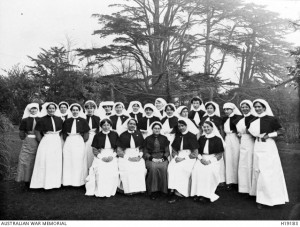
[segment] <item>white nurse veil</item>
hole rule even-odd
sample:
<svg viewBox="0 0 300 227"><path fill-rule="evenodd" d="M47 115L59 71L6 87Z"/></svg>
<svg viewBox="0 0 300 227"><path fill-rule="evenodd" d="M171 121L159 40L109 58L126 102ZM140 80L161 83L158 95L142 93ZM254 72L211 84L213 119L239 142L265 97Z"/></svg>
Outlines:
<svg viewBox="0 0 300 227"><path fill-rule="evenodd" d="M269 106L268 102L263 99L257 99L253 101L253 105L257 102L261 103L266 107L265 114L269 116L274 116L270 106Z"/></svg>
<svg viewBox="0 0 300 227"><path fill-rule="evenodd" d="M234 103L228 102L223 105L223 109L232 109L234 114L237 115L242 115L242 114L239 109L238 109Z"/></svg>
<svg viewBox="0 0 300 227"><path fill-rule="evenodd" d="M61 116L58 105L56 103L52 102L45 102L42 106L42 110L40 112L39 117L43 117L47 115L48 114L47 111L47 107L51 104L56 106L56 110L54 114L54 115L59 117Z"/></svg>
<svg viewBox="0 0 300 227"><path fill-rule="evenodd" d="M129 113L133 113L137 114L133 111L133 105L137 105L136 104L139 106L139 109L137 113L144 113L144 110L142 106L141 102L137 101L131 101L127 109L128 115Z"/></svg>
<svg viewBox="0 0 300 227"><path fill-rule="evenodd" d="M243 104L247 104L250 108L250 114L254 115L252 116L257 116L257 115L254 108L253 103L249 100L243 100L240 104L240 106L241 108Z"/></svg>
<svg viewBox="0 0 300 227"><path fill-rule="evenodd" d="M31 103L29 104L25 107L22 119L26 118L30 116L32 116L30 112L30 109L33 108L37 108L37 114L35 115L36 117L40 115L39 106L39 104L37 103Z"/></svg>
<svg viewBox="0 0 300 227"><path fill-rule="evenodd" d="M206 113L203 115L206 116L208 115L207 111L206 110L207 106L211 104L212 105L216 108L215 109L214 115L218 116L219 118L220 116L220 109L218 104L212 101L209 101L205 103L205 111Z"/></svg>
<svg viewBox="0 0 300 227"><path fill-rule="evenodd" d="M70 105L70 115L69 113L68 118L73 118L72 110L71 110L73 106L78 106L80 110L79 111L79 115L78 116L82 118L86 119L86 115L84 114L83 109L80 104L76 103L74 103Z"/></svg>
<svg viewBox="0 0 300 227"><path fill-rule="evenodd" d="M209 122L213 125L213 130L210 135L214 136L212 135L214 135L220 138L222 141L224 149L225 149L226 144L218 129L215 124L211 121L204 121L206 122L204 123ZM207 135L204 131L203 129L203 135L207 136L205 135Z"/></svg>

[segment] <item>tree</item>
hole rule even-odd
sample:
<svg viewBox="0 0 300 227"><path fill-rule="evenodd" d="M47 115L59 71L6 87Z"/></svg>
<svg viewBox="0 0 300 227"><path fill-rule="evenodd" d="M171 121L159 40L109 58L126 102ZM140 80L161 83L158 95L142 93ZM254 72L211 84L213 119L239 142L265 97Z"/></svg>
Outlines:
<svg viewBox="0 0 300 227"><path fill-rule="evenodd" d="M91 49L78 49L79 55L85 58L95 58L88 65L97 65L101 68L105 63L114 61L115 59L125 58L128 65L132 65L126 73L135 79L135 83L146 93L158 91L165 93L165 88L169 86L168 80L162 82L161 78L171 76L168 72L169 67L174 67L178 70L183 70L186 65L192 57L197 45L197 39L189 33L193 22L193 16L196 7L199 1L173 0L134 0L127 4L113 5L121 7L121 11L111 15L104 15L94 14L102 28L93 32L94 35L99 35L101 39L113 36L113 44ZM156 83L158 79L162 83ZM155 88L152 84L156 84Z"/></svg>

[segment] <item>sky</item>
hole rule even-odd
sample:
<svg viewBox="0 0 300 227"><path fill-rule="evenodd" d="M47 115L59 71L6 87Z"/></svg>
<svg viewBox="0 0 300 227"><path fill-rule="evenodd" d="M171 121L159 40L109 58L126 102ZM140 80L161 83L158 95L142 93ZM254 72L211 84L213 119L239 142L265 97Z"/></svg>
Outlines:
<svg viewBox="0 0 300 227"><path fill-rule="evenodd" d="M0 0L0 69L8 69L17 64L24 65L31 63L27 56L35 57L41 50L40 48L47 49L54 46L60 46L60 44L66 44L68 38L71 42L73 48L86 48L103 45L105 41L96 36L92 35L93 31L99 28L96 18L91 17L92 13L109 14L114 10L107 5L120 2L122 0ZM282 17L294 19L300 19L300 0L245 0L249 2L266 5L268 9L280 13ZM288 36L287 40L300 46L300 32Z"/></svg>

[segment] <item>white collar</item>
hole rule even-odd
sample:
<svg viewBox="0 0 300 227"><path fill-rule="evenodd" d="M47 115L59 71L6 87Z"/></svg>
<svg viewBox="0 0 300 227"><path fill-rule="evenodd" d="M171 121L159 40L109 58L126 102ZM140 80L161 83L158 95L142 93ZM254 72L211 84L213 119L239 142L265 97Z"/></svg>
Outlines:
<svg viewBox="0 0 300 227"><path fill-rule="evenodd" d="M65 117L66 116L69 114L67 112L63 114L61 112L61 116Z"/></svg>
<svg viewBox="0 0 300 227"><path fill-rule="evenodd" d="M150 116L146 115L145 114L146 119L147 117L148 119L153 117L154 116L153 112Z"/></svg>
<svg viewBox="0 0 300 227"><path fill-rule="evenodd" d="M213 117L215 114L215 112L211 114L207 114L208 117Z"/></svg>
<svg viewBox="0 0 300 227"><path fill-rule="evenodd" d="M101 132L106 135L110 133L110 130L106 132L104 131Z"/></svg>
<svg viewBox="0 0 300 227"><path fill-rule="evenodd" d="M201 110L201 104L198 109L195 109L193 106L193 110L197 112Z"/></svg>
<svg viewBox="0 0 300 227"><path fill-rule="evenodd" d="M233 111L228 117L230 118L234 116L235 115Z"/></svg>
<svg viewBox="0 0 300 227"><path fill-rule="evenodd" d="M247 113L249 114L244 114L244 117L247 117L251 115L251 112Z"/></svg>
<svg viewBox="0 0 300 227"><path fill-rule="evenodd" d="M34 118L38 116L37 114L33 115L31 114L28 116Z"/></svg>
<svg viewBox="0 0 300 227"><path fill-rule="evenodd" d="M215 136L215 134L213 132L209 134L205 134L206 139L207 138L211 138Z"/></svg>
<svg viewBox="0 0 300 227"><path fill-rule="evenodd" d="M131 135L132 134L135 132L134 130L132 131L128 129L128 131Z"/></svg>
<svg viewBox="0 0 300 227"><path fill-rule="evenodd" d="M120 114L116 113L116 117L117 116L119 117L123 115L123 113Z"/></svg>
<svg viewBox="0 0 300 227"><path fill-rule="evenodd" d="M167 118L171 118L175 116L174 115L173 113L171 116L166 115Z"/></svg>
<svg viewBox="0 0 300 227"><path fill-rule="evenodd" d="M76 117L72 116L73 119L77 119L79 116L79 115Z"/></svg>
<svg viewBox="0 0 300 227"><path fill-rule="evenodd" d="M185 132L181 132L182 135L184 135L188 133L188 132L187 128Z"/></svg>
<svg viewBox="0 0 300 227"><path fill-rule="evenodd" d="M266 112L263 112L263 113L256 115L260 118L263 117L267 115Z"/></svg>

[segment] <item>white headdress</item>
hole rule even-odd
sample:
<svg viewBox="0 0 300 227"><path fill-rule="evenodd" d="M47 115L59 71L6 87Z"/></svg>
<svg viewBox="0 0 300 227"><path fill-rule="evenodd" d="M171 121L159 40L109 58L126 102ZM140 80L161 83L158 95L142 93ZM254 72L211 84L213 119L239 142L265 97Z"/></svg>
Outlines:
<svg viewBox="0 0 300 227"><path fill-rule="evenodd" d="M43 117L47 115L48 114L47 111L47 107L51 104L56 106L56 110L54 114L54 115L59 117L61 116L60 113L59 108L57 104L53 102L45 102L42 106L42 110L40 112L40 117Z"/></svg>
<svg viewBox="0 0 300 227"><path fill-rule="evenodd" d="M161 119L166 116L166 114L164 110L167 103L163 98L158 98L155 100L155 104L154 104L156 109L158 110L158 115L159 113L158 117ZM162 105L161 109L158 109L156 106L159 101L160 103L161 101ZM160 111L162 111L163 109L163 114L160 113Z"/></svg>
<svg viewBox="0 0 300 227"><path fill-rule="evenodd" d="M84 114L83 109L80 104L76 103L72 103L74 104L71 104L70 109L70 115L69 113L68 118L72 118L73 116L72 111L72 107L75 106L79 107L79 113L78 117L80 117L86 119L86 115Z"/></svg>
<svg viewBox="0 0 300 227"><path fill-rule="evenodd" d="M170 117L174 116L178 117L179 115L177 113L175 105L173 103L169 103L165 105L164 111L166 112L166 108L169 106L172 106L174 110L173 113L174 114ZM165 115L168 117L169 117L167 114Z"/></svg>
<svg viewBox="0 0 300 227"><path fill-rule="evenodd" d="M267 101L266 101L262 99L257 99L253 101L253 105L254 104L257 102L261 103L262 104L266 107L266 109L264 113L266 114L264 115L273 116L274 116L272 111ZM258 113L257 116L259 116Z"/></svg>
<svg viewBox="0 0 300 227"><path fill-rule="evenodd" d="M117 115L117 114L115 110L116 106L121 105L123 109L122 108L122 113L120 114L128 116L130 117L130 116L127 112L125 108L125 105L121 102L116 102L113 107L112 112L113 115Z"/></svg>
<svg viewBox="0 0 300 227"><path fill-rule="evenodd" d="M127 112L130 113L134 113L133 109L133 105L138 105L139 107L138 112L143 113L144 113L144 110L141 103L138 101L131 101L128 107Z"/></svg>
<svg viewBox="0 0 300 227"><path fill-rule="evenodd" d="M102 107L105 106L111 106L113 110L114 102L112 101L104 101L100 103L97 112L96 110L94 114L100 117L100 119L104 118L106 117L106 113L104 108Z"/></svg>
<svg viewBox="0 0 300 227"><path fill-rule="evenodd" d="M223 109L232 109L234 114L237 115L242 115L240 111L236 106L234 103L233 103L227 102L229 103L225 103L223 106Z"/></svg>
<svg viewBox="0 0 300 227"><path fill-rule="evenodd" d="M24 110L24 111L22 119L26 118L30 116L33 117L30 112L30 109L35 108L37 108L37 114L35 115L34 116L35 117L39 116L40 113L39 108L39 104L37 103L31 103L29 104L28 104Z"/></svg>
<svg viewBox="0 0 300 227"><path fill-rule="evenodd" d="M176 110L177 115L180 116L181 116L181 112L185 109L189 110L188 109L186 106L179 106Z"/></svg>
<svg viewBox="0 0 300 227"><path fill-rule="evenodd" d="M143 117L147 116L146 115L146 109L149 108L153 110L153 114L152 115L156 117L160 118L161 116L159 112L155 106L151 103L147 103L144 107L144 110Z"/></svg>
<svg viewBox="0 0 300 227"><path fill-rule="evenodd" d="M220 112L219 105L216 103L212 101L209 101L205 103L205 108L207 108L207 106L211 104L212 105L216 108L215 109L214 115L221 117L220 116ZM208 115L207 110L204 116Z"/></svg>
<svg viewBox="0 0 300 227"><path fill-rule="evenodd" d="M195 109L192 104L192 100L196 99L200 101L201 103L199 109L205 111L206 111L205 107L203 103L203 100L198 96L196 96L192 98L191 101L191 109L189 110L199 111Z"/></svg>
<svg viewBox="0 0 300 227"><path fill-rule="evenodd" d="M222 141L224 149L225 149L226 144L220 133L218 129L214 123L210 121L206 121L204 122L208 122L212 123L213 127L213 130L209 135L204 132L204 129L203 131L203 135L205 135L207 137L211 137L215 136L219 137Z"/></svg>
<svg viewBox="0 0 300 227"><path fill-rule="evenodd" d="M85 102L84 105L85 112L87 112L86 107L85 106L89 103L93 104L95 107L94 115L96 115L97 109L97 105L93 100L89 100Z"/></svg>
<svg viewBox="0 0 300 227"><path fill-rule="evenodd" d="M194 134L195 135L197 135L199 132L199 130L196 126L189 118L180 117L179 116L178 121L180 120L184 121L187 125L187 130Z"/></svg>
<svg viewBox="0 0 300 227"><path fill-rule="evenodd" d="M70 111L69 104L65 101L61 101L58 105L59 109L61 105L65 104L67 106L67 110L65 114L63 114L59 111L60 112L60 116L67 116L68 115L69 117Z"/></svg>
<svg viewBox="0 0 300 227"><path fill-rule="evenodd" d="M257 115L253 106L253 103L249 100L244 100L240 103L240 107L242 107L243 104L247 104L250 108L250 114L255 115L253 116L257 116Z"/></svg>
<svg viewBox="0 0 300 227"><path fill-rule="evenodd" d="M148 134L147 133L148 136L153 134L153 132L152 127L156 124L160 125L160 126L162 130L163 124L162 126L161 122L157 121L153 122L149 127Z"/></svg>

